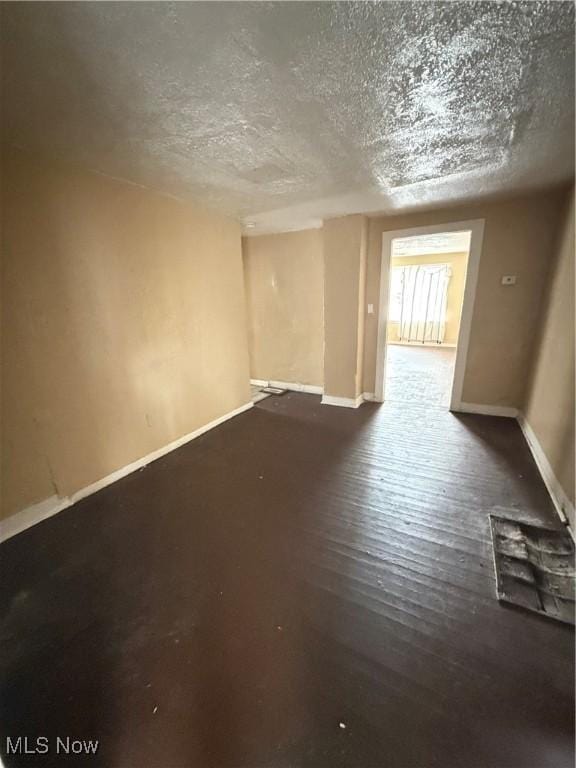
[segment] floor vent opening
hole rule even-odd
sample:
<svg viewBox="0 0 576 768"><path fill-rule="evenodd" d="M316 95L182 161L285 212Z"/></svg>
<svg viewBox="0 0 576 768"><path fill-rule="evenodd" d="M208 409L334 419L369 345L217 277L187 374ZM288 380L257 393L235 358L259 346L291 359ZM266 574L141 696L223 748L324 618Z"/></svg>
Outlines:
<svg viewBox="0 0 576 768"><path fill-rule="evenodd" d="M549 529L511 519L490 515L491 532L494 557L497 596L499 600L513 604L574 626L575 594L574 544L567 530Z"/></svg>

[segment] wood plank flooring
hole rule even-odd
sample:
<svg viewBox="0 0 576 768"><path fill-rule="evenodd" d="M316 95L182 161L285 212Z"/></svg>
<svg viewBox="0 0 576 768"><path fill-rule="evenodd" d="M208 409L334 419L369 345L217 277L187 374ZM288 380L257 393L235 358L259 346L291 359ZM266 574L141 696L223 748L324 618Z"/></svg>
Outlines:
<svg viewBox="0 0 576 768"><path fill-rule="evenodd" d="M415 404L364 404L358 411L320 405L320 397L291 393L261 401L252 409L167 456L2 545L0 552L1 605L0 734L100 739L100 748L93 759L3 756L6 767L84 765L121 768L567 768L574 764L574 634L570 628L496 602L487 516L493 509L557 525L551 503L515 421L452 413Z"/></svg>

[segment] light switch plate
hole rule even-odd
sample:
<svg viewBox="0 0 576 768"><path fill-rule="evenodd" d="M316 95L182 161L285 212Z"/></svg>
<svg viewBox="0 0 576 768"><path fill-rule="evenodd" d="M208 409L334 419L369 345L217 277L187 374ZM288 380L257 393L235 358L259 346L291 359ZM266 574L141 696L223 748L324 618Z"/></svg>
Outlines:
<svg viewBox="0 0 576 768"><path fill-rule="evenodd" d="M374 312L374 305L372 304L368 304L367 307L367 313L369 314L373 314Z"/></svg>
<svg viewBox="0 0 576 768"><path fill-rule="evenodd" d="M501 277L501 284L504 285L515 285L516 283L516 276L514 275L506 275Z"/></svg>

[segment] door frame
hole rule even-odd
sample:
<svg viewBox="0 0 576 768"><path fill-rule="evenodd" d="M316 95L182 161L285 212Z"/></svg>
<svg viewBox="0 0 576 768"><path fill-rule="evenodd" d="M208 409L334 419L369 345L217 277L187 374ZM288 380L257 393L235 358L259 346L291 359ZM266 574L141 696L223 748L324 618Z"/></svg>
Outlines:
<svg viewBox="0 0 576 768"><path fill-rule="evenodd" d="M462 403L462 392L468 352L472 319L483 242L485 219L472 219L384 232L382 236L382 245L378 320L375 398L376 402L383 402L385 398L385 376L387 345L387 331L390 267L392 244L395 239L419 235L469 231L471 236L467 265L463 300L457 344L457 348L450 404L450 411L460 411Z"/></svg>

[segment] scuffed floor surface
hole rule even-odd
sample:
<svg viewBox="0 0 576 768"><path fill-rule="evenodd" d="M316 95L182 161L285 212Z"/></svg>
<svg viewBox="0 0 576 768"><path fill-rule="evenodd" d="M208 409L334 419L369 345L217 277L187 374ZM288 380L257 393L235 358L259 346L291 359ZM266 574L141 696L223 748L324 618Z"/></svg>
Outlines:
<svg viewBox="0 0 576 768"><path fill-rule="evenodd" d="M443 409L367 404L356 410L320 406L320 397L289 393L280 399L272 397L186 446L4 544L1 549L2 637L0 733L100 739L99 752L88 760L58 756L5 758L6 766L90 765L105 768L520 768L568 768L573 766L573 631L569 627L496 602L488 520L489 511L555 524L552 506L515 421L449 413Z"/></svg>
<svg viewBox="0 0 576 768"><path fill-rule="evenodd" d="M456 348L398 345L390 343L387 347L386 366L386 400L392 402L425 403L449 408L453 378L456 352Z"/></svg>

